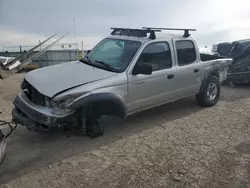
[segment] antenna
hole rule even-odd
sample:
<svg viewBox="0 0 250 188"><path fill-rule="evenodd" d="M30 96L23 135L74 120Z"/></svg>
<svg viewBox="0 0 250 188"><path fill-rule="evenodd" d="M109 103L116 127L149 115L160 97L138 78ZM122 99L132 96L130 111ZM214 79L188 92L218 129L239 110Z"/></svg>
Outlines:
<svg viewBox="0 0 250 188"><path fill-rule="evenodd" d="M73 18L74 26L74 41L76 44L76 40L75 29L75 18Z"/></svg>

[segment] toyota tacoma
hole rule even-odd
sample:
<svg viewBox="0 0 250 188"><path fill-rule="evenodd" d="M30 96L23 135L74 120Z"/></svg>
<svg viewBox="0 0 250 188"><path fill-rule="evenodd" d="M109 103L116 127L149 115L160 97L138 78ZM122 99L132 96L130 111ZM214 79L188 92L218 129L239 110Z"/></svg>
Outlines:
<svg viewBox="0 0 250 188"><path fill-rule="evenodd" d="M98 123L99 118L104 115L115 116L125 119L129 115L190 96L195 96L199 105L207 107L215 106L220 96L220 82L225 80L227 75L227 67L232 61L232 59L212 55L200 54L196 42L190 35L191 29L155 28L130 29L122 28L112 28L111 35L102 40L90 51L85 55L83 59L66 63L50 66L32 71L26 74L21 85L21 90L14 100L14 107L12 112L13 120L17 123L26 126L29 130L44 131L48 131L54 128L64 128L70 125L76 125L76 127L85 127L86 134L92 138L100 135L104 132L99 128ZM164 30L183 30L185 34L169 34L162 32Z"/></svg>

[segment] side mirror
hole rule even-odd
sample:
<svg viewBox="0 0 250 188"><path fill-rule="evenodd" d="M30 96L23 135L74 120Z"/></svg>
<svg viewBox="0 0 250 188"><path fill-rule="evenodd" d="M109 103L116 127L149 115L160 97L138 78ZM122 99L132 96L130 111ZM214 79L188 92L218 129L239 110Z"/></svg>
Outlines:
<svg viewBox="0 0 250 188"><path fill-rule="evenodd" d="M88 50L86 54L90 53L91 50Z"/></svg>
<svg viewBox="0 0 250 188"><path fill-rule="evenodd" d="M139 74L150 75L152 74L152 65L151 65L147 63L140 63L136 65L134 69L132 74L135 75Z"/></svg>

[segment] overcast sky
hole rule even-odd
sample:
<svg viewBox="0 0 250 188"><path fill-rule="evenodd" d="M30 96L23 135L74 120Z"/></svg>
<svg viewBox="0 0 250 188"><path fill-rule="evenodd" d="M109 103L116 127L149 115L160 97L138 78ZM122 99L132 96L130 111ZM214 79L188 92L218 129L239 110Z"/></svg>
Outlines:
<svg viewBox="0 0 250 188"><path fill-rule="evenodd" d="M62 42L74 42L73 32L74 30L73 18L75 18L76 28L76 41L80 43L80 41L84 41L84 49L89 49L103 37L109 35L110 31L110 27L124 27L139 28L143 26L162 27L181 27L196 28L197 30L193 35L197 40L199 45L209 45L223 41L230 41L247 38L250 38L250 0L168 0L73 0L0 0L0 46L21 45L33 45L56 32L62 33L71 32Z"/></svg>

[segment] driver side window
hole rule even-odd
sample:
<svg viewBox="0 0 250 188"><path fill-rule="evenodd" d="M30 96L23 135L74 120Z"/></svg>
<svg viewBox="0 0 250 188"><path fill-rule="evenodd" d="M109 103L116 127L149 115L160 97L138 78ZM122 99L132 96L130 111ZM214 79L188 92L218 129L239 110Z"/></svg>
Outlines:
<svg viewBox="0 0 250 188"><path fill-rule="evenodd" d="M155 42L157 43L152 43L150 44L144 49L137 62L137 64L144 63L148 63L152 65L152 70L155 71L166 69L168 69L172 67L172 63L171 52L169 46L167 42Z"/></svg>

